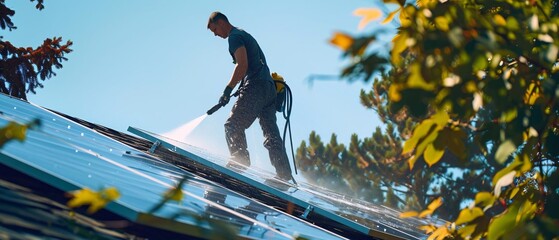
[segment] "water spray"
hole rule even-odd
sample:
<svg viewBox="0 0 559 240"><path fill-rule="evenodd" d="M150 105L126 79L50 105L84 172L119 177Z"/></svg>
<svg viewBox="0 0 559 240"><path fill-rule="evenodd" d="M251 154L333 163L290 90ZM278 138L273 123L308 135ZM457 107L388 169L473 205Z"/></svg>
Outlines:
<svg viewBox="0 0 559 240"><path fill-rule="evenodd" d="M168 132L162 134L163 136L179 141L184 141L187 137L197 126L201 124L208 115L209 114L204 114Z"/></svg>

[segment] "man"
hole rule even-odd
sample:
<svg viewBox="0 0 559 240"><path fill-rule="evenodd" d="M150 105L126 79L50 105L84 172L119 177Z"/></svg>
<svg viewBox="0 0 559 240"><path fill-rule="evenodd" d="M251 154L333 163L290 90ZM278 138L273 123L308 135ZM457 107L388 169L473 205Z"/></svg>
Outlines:
<svg viewBox="0 0 559 240"><path fill-rule="evenodd" d="M224 14L214 11L209 18L207 28L212 31L215 35L228 40L229 50L235 64L233 73L219 101L220 105L225 105L229 102L231 93L236 85L240 83L238 99L232 109L230 115L225 124L226 139L233 163L237 163L246 166L250 166L250 159L246 139L245 130L258 118L265 138L264 145L268 150L271 163L276 168L276 177L283 180L288 181L292 179L291 170L285 149L276 122L276 115L275 103L276 95L275 84L271 77L264 54L255 39L247 32L232 25Z"/></svg>

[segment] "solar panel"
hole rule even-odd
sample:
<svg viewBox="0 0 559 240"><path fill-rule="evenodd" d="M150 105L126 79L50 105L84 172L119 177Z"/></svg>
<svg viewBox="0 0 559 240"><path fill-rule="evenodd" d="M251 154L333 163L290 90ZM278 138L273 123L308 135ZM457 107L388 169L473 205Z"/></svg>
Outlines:
<svg viewBox="0 0 559 240"><path fill-rule="evenodd" d="M236 231L239 236L252 239L290 239L294 236L300 236L312 239L342 239L343 237L297 218L216 184L148 154L137 150L36 105L0 94L0 127L11 121L26 123L38 118L42 123L40 128L27 130L25 142L11 141L0 150L0 166L5 165L63 191L71 191L84 188L95 190L108 187L116 187L121 194L120 198L108 204L106 209L130 221L195 237L206 237L217 231L213 222L225 222ZM181 189L186 196L179 202L172 201L161 204L164 193L176 185L185 175L188 179ZM152 211L157 205L161 205L156 211Z"/></svg>
<svg viewBox="0 0 559 240"><path fill-rule="evenodd" d="M265 170L253 167L240 171L227 165L228 161L226 157L213 154L206 150L151 132L133 127L129 127L128 131L154 143L154 146L160 145L199 163L212 168L231 177L235 178L304 208L306 212L300 217L305 218L311 213L319 215L330 221L335 222L344 227L372 237L377 237L383 239L423 239L427 236L417 231L417 226L425 224L416 219L399 219L399 212L389 208L346 197L329 190L303 182L297 185L291 184L271 184L270 180L275 175Z"/></svg>

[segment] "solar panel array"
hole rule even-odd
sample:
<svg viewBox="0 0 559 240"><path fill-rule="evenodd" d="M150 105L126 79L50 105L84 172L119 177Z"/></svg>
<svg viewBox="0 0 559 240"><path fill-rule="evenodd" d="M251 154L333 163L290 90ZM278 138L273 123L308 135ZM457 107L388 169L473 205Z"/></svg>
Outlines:
<svg viewBox="0 0 559 240"><path fill-rule="evenodd" d="M350 198L329 190L303 182L296 184L274 183L277 181L270 181L275 174L265 170L253 167L240 171L236 168L232 168L227 165L228 161L227 157L215 155L208 151L180 141L133 127L129 127L128 131L153 142L154 144L163 146L196 162L215 169L229 176L240 180L267 192L307 209L303 215L311 213L319 215L324 218L337 223L343 227L362 233L364 235L384 239L422 239L427 237L416 229L419 225L426 224L415 219L399 219L399 212L389 208Z"/></svg>
<svg viewBox="0 0 559 240"><path fill-rule="evenodd" d="M225 223L235 231L238 236L253 239L290 239L294 236L300 236L310 239L342 239L343 237L248 197L232 191L153 156L137 150L36 105L0 94L0 127L10 122L27 123L36 119L41 120L41 127L34 129L28 129L24 142L12 141L6 144L0 151L0 163L57 188L63 191L72 191L85 188L96 190L111 187L117 188L121 195L117 200L108 204L106 209L130 221L195 237L207 237L218 232L221 225L215 223ZM184 196L180 202L170 201L161 204L165 193L185 177L188 179L182 187ZM307 199L313 199L311 192L306 194Z"/></svg>

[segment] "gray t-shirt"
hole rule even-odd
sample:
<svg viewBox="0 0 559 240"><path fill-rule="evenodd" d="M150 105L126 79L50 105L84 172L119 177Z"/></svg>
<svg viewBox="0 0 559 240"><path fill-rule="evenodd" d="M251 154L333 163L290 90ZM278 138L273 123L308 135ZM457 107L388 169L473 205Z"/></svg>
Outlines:
<svg viewBox="0 0 559 240"><path fill-rule="evenodd" d="M231 31L228 37L229 49L230 54L233 58L234 63L236 63L234 53L239 47L244 46L246 50L247 55L248 67L246 76L243 78L248 81L255 80L263 78L268 79L270 75L269 71L264 54L259 46L257 42L250 34L243 30L238 28L234 27Z"/></svg>

